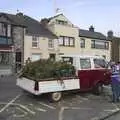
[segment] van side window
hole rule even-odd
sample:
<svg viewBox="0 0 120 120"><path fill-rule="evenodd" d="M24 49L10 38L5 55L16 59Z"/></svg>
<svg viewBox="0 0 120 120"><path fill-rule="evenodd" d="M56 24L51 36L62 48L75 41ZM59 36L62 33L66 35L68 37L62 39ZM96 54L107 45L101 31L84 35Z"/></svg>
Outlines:
<svg viewBox="0 0 120 120"><path fill-rule="evenodd" d="M91 67L91 63L89 58L82 58L81 57L80 62L81 69L90 69Z"/></svg>
<svg viewBox="0 0 120 120"><path fill-rule="evenodd" d="M94 67L97 68L106 68L107 64L104 59L94 59Z"/></svg>

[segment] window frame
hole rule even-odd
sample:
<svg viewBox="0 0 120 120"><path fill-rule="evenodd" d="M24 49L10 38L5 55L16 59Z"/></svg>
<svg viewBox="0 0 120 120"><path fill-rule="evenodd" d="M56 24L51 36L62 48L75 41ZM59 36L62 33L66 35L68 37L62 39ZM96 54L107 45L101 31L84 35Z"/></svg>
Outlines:
<svg viewBox="0 0 120 120"><path fill-rule="evenodd" d="M90 58L82 58L78 59L80 60L80 69L83 70L87 70L92 69L91 60ZM82 67L81 60L86 61L84 60L89 60L89 67L87 68L83 67L85 68ZM85 65L85 64L84 63L84 65Z"/></svg>
<svg viewBox="0 0 120 120"><path fill-rule="evenodd" d="M36 36L32 36L32 48L39 48L39 37ZM36 43L36 46L33 45L34 43ZM36 41L34 41L36 39ZM34 38L36 38L34 39Z"/></svg>
<svg viewBox="0 0 120 120"><path fill-rule="evenodd" d="M75 46L75 38L74 37L62 36L59 37L59 41L60 41L59 43L59 46L65 46L65 47L74 47ZM61 37L62 39L60 39ZM66 42L67 39L67 42ZM60 41L60 40L62 40ZM61 42L61 44L60 43ZM62 42L61 41L62 41ZM72 41L72 42L71 42ZM72 44L71 43L72 43Z"/></svg>
<svg viewBox="0 0 120 120"><path fill-rule="evenodd" d="M49 39L48 42L48 48L52 48L50 49L54 48L54 40L53 39Z"/></svg>
<svg viewBox="0 0 120 120"><path fill-rule="evenodd" d="M85 40L86 39L82 38L80 40L80 46L81 48L85 48ZM82 41L83 41L83 42L82 43Z"/></svg>
<svg viewBox="0 0 120 120"><path fill-rule="evenodd" d="M100 49L108 50L109 48L109 42L108 41L96 40L91 40L91 48ZM96 43L101 43L99 44L103 43L103 46L101 45L103 47L99 47L96 45L100 45Z"/></svg>

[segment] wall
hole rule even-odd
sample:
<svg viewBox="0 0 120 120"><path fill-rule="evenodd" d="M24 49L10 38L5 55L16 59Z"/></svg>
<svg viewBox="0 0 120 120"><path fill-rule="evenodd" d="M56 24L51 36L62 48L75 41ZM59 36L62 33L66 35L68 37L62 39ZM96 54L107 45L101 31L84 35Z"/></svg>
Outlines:
<svg viewBox="0 0 120 120"><path fill-rule="evenodd" d="M32 48L32 36L28 35L25 36L24 47L24 63L28 58L29 56L31 58L32 57L32 53L36 53L40 54L42 59L48 59L49 58L49 54L52 53L57 54L57 47L56 44L57 46L56 39L54 39L55 47L53 49L49 49L48 46L48 39L49 39L51 38L43 37L39 37L39 47L37 48Z"/></svg>
<svg viewBox="0 0 120 120"><path fill-rule="evenodd" d="M91 39L90 38L80 37L80 39L83 38L85 39L85 48L81 48L80 52L81 50L81 54L85 55L83 54L90 55L97 55L101 56L105 55L107 60L109 61L111 58L111 42L109 42L109 49L108 50L100 49L91 48Z"/></svg>

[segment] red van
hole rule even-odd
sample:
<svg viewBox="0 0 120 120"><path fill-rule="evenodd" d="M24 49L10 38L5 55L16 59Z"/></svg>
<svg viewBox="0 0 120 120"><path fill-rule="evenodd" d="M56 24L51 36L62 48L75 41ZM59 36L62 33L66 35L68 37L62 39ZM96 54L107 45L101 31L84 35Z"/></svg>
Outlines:
<svg viewBox="0 0 120 120"><path fill-rule="evenodd" d="M93 90L94 93L99 94L101 93L103 89L103 85L107 85L110 84L110 79L111 73L109 67L108 69L108 65L104 58L97 56L89 56L73 55L61 55L62 60L68 62L73 65L76 69L76 73L80 80L80 90L83 91Z"/></svg>

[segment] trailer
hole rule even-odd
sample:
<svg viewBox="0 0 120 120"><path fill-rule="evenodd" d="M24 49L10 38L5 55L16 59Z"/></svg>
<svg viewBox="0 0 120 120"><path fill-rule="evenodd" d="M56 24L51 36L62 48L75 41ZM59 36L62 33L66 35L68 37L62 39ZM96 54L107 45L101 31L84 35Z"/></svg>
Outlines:
<svg viewBox="0 0 120 120"><path fill-rule="evenodd" d="M60 100L62 96L62 92L65 91L76 90L80 89L80 80L76 77L70 77L62 78L59 80L58 78L57 80L55 79L42 80L38 81L33 80L23 77L22 78L18 78L17 81L17 85L26 91L27 91L35 95L39 95L43 94L48 93L51 100L54 101L58 101Z"/></svg>

